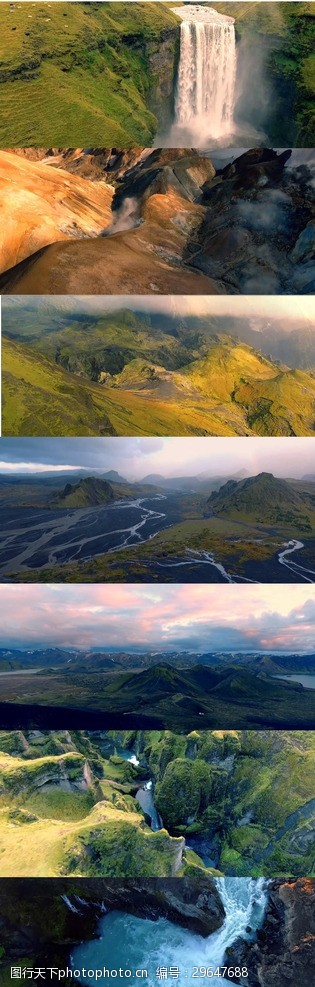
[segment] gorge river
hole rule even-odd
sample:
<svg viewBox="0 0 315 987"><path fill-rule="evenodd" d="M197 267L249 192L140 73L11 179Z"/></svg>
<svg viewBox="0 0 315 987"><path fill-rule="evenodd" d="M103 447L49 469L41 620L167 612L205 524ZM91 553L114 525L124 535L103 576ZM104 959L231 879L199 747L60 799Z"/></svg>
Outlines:
<svg viewBox="0 0 315 987"><path fill-rule="evenodd" d="M136 797L144 813L150 820L151 830L156 831L162 828L163 822L155 806L154 799L154 793L153 780L150 776L148 771L148 779L141 785L136 793ZM139 766L139 761L134 751L118 747L116 747L115 752L118 756L130 763Z"/></svg>
<svg viewBox="0 0 315 987"><path fill-rule="evenodd" d="M100 922L99 939L83 943L75 949L71 958L73 970L99 971L104 967L112 971L121 969L131 971L131 976L123 977L123 981L133 984L139 983L134 970L144 969L148 975L143 980L148 987L155 987L160 982L155 973L159 967L179 968L179 978L167 981L176 983L181 987L189 987L196 982L192 975L194 967L220 967L224 964L226 951L238 938L254 939L257 931L262 925L267 899L267 887L263 879L232 878L220 878L216 882L225 910L225 919L222 928L205 938L162 918L155 921L139 918L123 912L113 911L105 915ZM75 978L82 984L101 985L110 982L111 978L100 976ZM218 976L212 982L231 983L226 977ZM252 987L249 970L248 987Z"/></svg>

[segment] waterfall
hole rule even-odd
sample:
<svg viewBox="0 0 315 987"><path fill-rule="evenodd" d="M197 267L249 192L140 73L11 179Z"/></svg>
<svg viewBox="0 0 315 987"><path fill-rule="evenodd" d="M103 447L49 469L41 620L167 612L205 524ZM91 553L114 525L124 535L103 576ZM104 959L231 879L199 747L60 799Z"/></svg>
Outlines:
<svg viewBox="0 0 315 987"><path fill-rule="evenodd" d="M71 964L79 970L84 967L100 971L100 976L89 979L90 987L100 987L108 983L107 977L101 975L102 967L109 966L111 970L131 968L145 969L148 975L145 981L147 987L157 987L156 970L158 966L179 967L180 973L176 981L177 987L184 987L195 982L191 977L193 966L220 968L225 961L226 950L240 937L255 940L257 930L262 926L267 899L266 882L262 879L240 878L218 878L216 883L225 911L226 918L221 928L205 938L164 918L153 921L122 912L109 911L100 924L100 938L82 944L74 950ZM215 984L232 984L231 980L218 976L212 979ZM128 981L132 986L139 981L132 977ZM83 977L79 982L86 983Z"/></svg>
<svg viewBox="0 0 315 987"><path fill-rule="evenodd" d="M176 124L185 128L189 127L201 136L219 139L233 132L233 120L236 68L235 31L232 18L224 17L211 10L203 11L201 17L199 8L188 8L188 20L186 10L181 24L180 47L180 56L175 106Z"/></svg>
<svg viewBox="0 0 315 987"><path fill-rule="evenodd" d="M262 878L255 879L239 878L224 878L217 879L216 883L225 911L226 916L222 928L211 938L216 941L212 953L215 957L214 962L219 965L223 963L226 950L233 944L238 937L248 938L246 930L251 928L253 935L262 924L267 900L266 880Z"/></svg>

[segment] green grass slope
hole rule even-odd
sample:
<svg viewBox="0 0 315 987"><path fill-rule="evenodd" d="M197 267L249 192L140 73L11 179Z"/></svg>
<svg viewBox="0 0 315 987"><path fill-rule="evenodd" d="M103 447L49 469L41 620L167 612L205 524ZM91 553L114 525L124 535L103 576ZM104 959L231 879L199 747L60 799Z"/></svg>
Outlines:
<svg viewBox="0 0 315 987"><path fill-rule="evenodd" d="M2 146L90 146L117 145L123 147L151 143L158 122L149 106L159 85L158 71L154 61L165 42L166 73L172 85L179 21L163 3L85 3L80 1L70 6L66 2L54 3L48 9L46 3L16 3L12 11L8 2L0 3L0 33L2 45L0 68L0 141ZM167 42L169 36L173 40L169 48Z"/></svg>
<svg viewBox="0 0 315 987"><path fill-rule="evenodd" d="M146 332L126 332L126 346L112 350L111 330L107 341L102 343L102 357L93 357L93 332L90 341L83 339L81 354L75 361L75 330L69 329L71 344L62 343L63 363L72 369L68 372L59 363L49 360L35 349L3 337L3 406L2 429L4 435L218 435L313 435L315 419L315 378L313 374L277 366L247 345L224 336L213 337L204 356L195 360L196 350L192 345L190 363L186 362L190 346L173 345L172 337L165 337L164 355L166 364L184 364L178 369L169 369L150 360L150 349L154 358L162 348L162 340ZM113 364L126 361L121 371L110 373L100 370L102 358L107 364L107 355ZM42 343L59 362L61 346L48 340ZM148 354L145 359L134 357L139 337ZM94 362L99 364L95 381L87 379L94 373Z"/></svg>
<svg viewBox="0 0 315 987"><path fill-rule="evenodd" d="M38 756L38 751L21 735L14 735L13 747L23 746L19 753L0 753L0 877L76 875L81 876L173 876L183 872L186 865L183 859L184 842L182 838L171 838L165 829L154 833L146 823L138 803L129 793L132 787L134 793L137 770L120 758L105 759L90 745L91 767L84 754L75 749L61 754ZM78 745L86 749L87 745L78 739Z"/></svg>
<svg viewBox="0 0 315 987"><path fill-rule="evenodd" d="M70 507L81 508L109 503L115 500L112 486L106 481L92 476L80 479L76 484L67 483L63 491L54 498L53 505L64 508Z"/></svg>

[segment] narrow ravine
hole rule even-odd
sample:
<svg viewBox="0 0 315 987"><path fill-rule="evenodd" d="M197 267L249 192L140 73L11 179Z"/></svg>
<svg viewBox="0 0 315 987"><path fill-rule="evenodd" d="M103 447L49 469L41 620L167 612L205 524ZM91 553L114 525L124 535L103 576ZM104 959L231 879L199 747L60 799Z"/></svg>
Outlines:
<svg viewBox="0 0 315 987"><path fill-rule="evenodd" d="M283 838L290 831L298 830L299 825L302 821L313 820L315 813L315 798L313 798L296 809L294 812L288 815L282 827L280 827L268 844L261 852L256 854L256 858L258 861L265 860L270 856L277 847L279 840Z"/></svg>
<svg viewBox="0 0 315 987"><path fill-rule="evenodd" d="M144 781L136 792L135 797L139 803L146 817L150 819L150 824L152 831L156 832L163 827L163 822L156 808L154 800L154 781L148 770L148 778ZM134 750L129 750L116 746L115 753L129 763L139 766L140 763Z"/></svg>

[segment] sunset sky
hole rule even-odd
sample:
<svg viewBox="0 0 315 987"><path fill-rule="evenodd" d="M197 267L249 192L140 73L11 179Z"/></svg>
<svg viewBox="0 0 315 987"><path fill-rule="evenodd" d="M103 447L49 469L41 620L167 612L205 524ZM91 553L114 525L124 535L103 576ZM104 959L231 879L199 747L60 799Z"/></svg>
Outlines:
<svg viewBox="0 0 315 987"><path fill-rule="evenodd" d="M83 469L104 472L114 469L130 480L141 479L152 472L168 476L192 476L201 473L211 476L227 476L246 468L251 476L263 471L286 477L300 477L315 471L314 442L313 438L273 438L257 437L210 438L206 437L168 438L98 438L8 438L2 437L0 449L0 472L21 471L31 472L55 469Z"/></svg>
<svg viewBox="0 0 315 987"><path fill-rule="evenodd" d="M300 651L310 652L314 651L315 609L315 588L296 585L248 586L227 585L222 593L221 586L175 585L125 585L4 585L0 586L1 632L0 646L21 649L56 646L80 649L136 650L253 651Z"/></svg>

